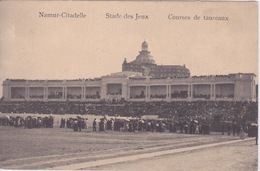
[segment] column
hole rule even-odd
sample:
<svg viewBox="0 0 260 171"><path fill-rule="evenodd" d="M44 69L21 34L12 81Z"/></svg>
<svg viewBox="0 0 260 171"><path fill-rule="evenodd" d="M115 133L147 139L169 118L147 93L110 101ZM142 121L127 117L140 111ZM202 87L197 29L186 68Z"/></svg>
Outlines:
<svg viewBox="0 0 260 171"><path fill-rule="evenodd" d="M64 99L67 100L67 87L64 87L64 91L65 95L64 93Z"/></svg>
<svg viewBox="0 0 260 171"><path fill-rule="evenodd" d="M213 84L213 88L214 86L213 91L213 96L215 100L216 97L216 84Z"/></svg>
<svg viewBox="0 0 260 171"><path fill-rule="evenodd" d="M150 93L151 95L150 90L150 86L148 84L148 97L150 101Z"/></svg>
<svg viewBox="0 0 260 171"><path fill-rule="evenodd" d="M215 84L211 84L211 100L216 100L216 94L215 93L216 89L216 85Z"/></svg>
<svg viewBox="0 0 260 171"><path fill-rule="evenodd" d="M169 85L169 99L171 102L171 93L172 89L171 91L171 85Z"/></svg>
<svg viewBox="0 0 260 171"><path fill-rule="evenodd" d="M83 90L83 99L86 99L86 87L84 85Z"/></svg>
<svg viewBox="0 0 260 171"><path fill-rule="evenodd" d="M28 100L30 100L30 87L27 87L28 90L27 91L28 95L27 93Z"/></svg>
<svg viewBox="0 0 260 171"><path fill-rule="evenodd" d="M43 101L45 98L46 90L44 86L43 89Z"/></svg>
<svg viewBox="0 0 260 171"><path fill-rule="evenodd" d="M84 91L84 87L82 85L81 90L81 99L84 99L85 96L83 95L85 94Z"/></svg>
<svg viewBox="0 0 260 171"><path fill-rule="evenodd" d="M45 96L44 94L45 98L45 101L48 101L48 87L45 87Z"/></svg>
<svg viewBox="0 0 260 171"><path fill-rule="evenodd" d="M43 87L43 98L44 102L46 98L46 89L47 88Z"/></svg>
<svg viewBox="0 0 260 171"><path fill-rule="evenodd" d="M122 83L121 92L122 90L121 95L121 97L125 99L125 101L128 97L128 90L127 83Z"/></svg>
<svg viewBox="0 0 260 171"><path fill-rule="evenodd" d="M148 85L146 85L146 99L145 97L146 101L150 101L150 86Z"/></svg>
<svg viewBox="0 0 260 171"><path fill-rule="evenodd" d="M188 100L192 99L191 98L191 84L188 84Z"/></svg>
<svg viewBox="0 0 260 171"><path fill-rule="evenodd" d="M127 90L127 100L131 99L130 98L130 92L131 94L130 90L130 86L128 84L127 88L128 92Z"/></svg>
<svg viewBox="0 0 260 171"><path fill-rule="evenodd" d="M25 87L25 100L28 100L29 99L28 94L28 87Z"/></svg>
<svg viewBox="0 0 260 171"><path fill-rule="evenodd" d="M214 97L213 96L213 86L214 85L210 84L210 98L212 101Z"/></svg>
<svg viewBox="0 0 260 171"><path fill-rule="evenodd" d="M191 93L190 91L191 95L190 97L192 101L193 97L193 84L189 85L191 86Z"/></svg>
<svg viewBox="0 0 260 171"><path fill-rule="evenodd" d="M145 89L145 101L148 101L148 86L146 84Z"/></svg>
<svg viewBox="0 0 260 171"><path fill-rule="evenodd" d="M170 101L169 96L169 85L166 85L166 101L170 102L168 101Z"/></svg>

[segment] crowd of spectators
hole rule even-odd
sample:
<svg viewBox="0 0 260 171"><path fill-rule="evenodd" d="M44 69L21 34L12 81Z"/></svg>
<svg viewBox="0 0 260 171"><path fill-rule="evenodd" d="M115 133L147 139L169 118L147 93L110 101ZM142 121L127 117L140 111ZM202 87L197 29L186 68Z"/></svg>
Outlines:
<svg viewBox="0 0 260 171"><path fill-rule="evenodd" d="M210 99L210 95L202 94L195 94L194 93L193 98L199 98L206 99Z"/></svg>
<svg viewBox="0 0 260 171"><path fill-rule="evenodd" d="M151 93L150 98L160 98L165 99L166 97L166 95L162 94L157 95L159 94L152 94Z"/></svg>
<svg viewBox="0 0 260 171"><path fill-rule="evenodd" d="M86 95L85 98L88 99L100 99L100 95L99 94L95 94L93 95Z"/></svg>
<svg viewBox="0 0 260 171"><path fill-rule="evenodd" d="M144 99L145 97L145 95L143 94L139 95L135 95L130 97L132 99Z"/></svg>
<svg viewBox="0 0 260 171"><path fill-rule="evenodd" d="M177 133L177 132L181 133L192 134L210 134L210 125L208 124L199 124L196 120L188 122L175 122L171 120L159 119L141 119L135 118L125 119L119 118L111 119L101 118L99 124L99 131L112 130L116 131L133 132L172 132ZM93 125L93 131L96 130L96 120L94 120Z"/></svg>
<svg viewBox="0 0 260 171"><path fill-rule="evenodd" d="M23 95L15 94L11 96L13 97L11 98L20 99L24 99L26 97Z"/></svg>
<svg viewBox="0 0 260 171"><path fill-rule="evenodd" d="M121 93L114 93L110 92L112 93L107 93L107 95L121 95Z"/></svg>
<svg viewBox="0 0 260 171"><path fill-rule="evenodd" d="M176 98L177 99L181 98L180 99L188 98L188 91L180 91L182 92L177 92L171 93L171 98Z"/></svg>
<svg viewBox="0 0 260 171"><path fill-rule="evenodd" d="M53 93L49 95L48 96L49 99L61 99L62 97L62 92L55 92L57 93Z"/></svg>
<svg viewBox="0 0 260 171"><path fill-rule="evenodd" d="M0 126L7 126L22 127L30 129L33 128L53 128L54 120L55 119L51 116L40 117L39 115L38 117L32 116L22 117L18 116L14 117L15 116L1 116L0 119Z"/></svg>
<svg viewBox="0 0 260 171"><path fill-rule="evenodd" d="M188 91L180 91L182 92L177 92L171 93L171 98L176 99L187 99L188 97ZM195 98L206 99L206 100L210 99L210 95L208 94L193 94L193 98ZM164 94L154 94L150 95L150 98L160 98L165 99L166 97L166 95ZM220 99L230 98L234 98L234 95L232 94L228 95L216 95L216 98L222 98ZM134 99L138 99L145 98L145 95L144 94L140 94L140 95L131 96L130 98Z"/></svg>
<svg viewBox="0 0 260 171"><path fill-rule="evenodd" d="M234 94L226 95L217 95L216 93L216 98L234 98Z"/></svg>
<svg viewBox="0 0 260 171"><path fill-rule="evenodd" d="M69 101L65 102L0 102L0 113L28 113L51 114L88 114L103 115L135 117L140 117L144 115L159 115L160 118L172 118L175 120L190 120L194 119L198 120L202 122L225 121L233 121L239 122L252 121L256 122L258 115L258 107L257 102L246 102L224 101L196 101L192 102L184 101L167 102L163 101L153 102L128 102L124 101L116 102L108 102L104 101L98 102L72 102Z"/></svg>
<svg viewBox="0 0 260 171"><path fill-rule="evenodd" d="M129 102L122 100L119 102L109 102L105 101L97 102L28 102L0 102L0 113L8 113L9 117L0 117L0 126L13 126L17 127L22 126L28 128L53 127L53 117L31 117L29 116L25 118L12 116L12 113L27 113L50 114L90 114L106 116L123 116L133 118L133 120L108 120L104 119L99 122L98 126L100 131L109 130L134 132L139 131L164 132L164 130L169 130L171 132L189 133L193 134L197 133L202 134L209 134L211 127L215 132L218 126L214 123L219 123L220 129L217 131L222 131L223 136L227 132L227 135L239 135L241 130L248 131L248 134L256 135L255 130L250 123L257 123L258 115L258 107L257 102L251 102L247 101L243 102L227 101L194 101L192 102L186 101L164 102L166 101L148 102ZM76 131L81 131L81 129L87 128L86 122L83 118L80 117L76 118L70 118L66 121L63 117L60 124L60 128L65 128L65 123L67 128L72 128ZM147 120L139 119L144 115L157 115L160 117L155 120Z"/></svg>
<svg viewBox="0 0 260 171"><path fill-rule="evenodd" d="M81 95L79 95L67 94L67 98L70 99L81 99Z"/></svg>
<svg viewBox="0 0 260 171"><path fill-rule="evenodd" d="M192 76L192 78L210 78L214 77L223 78L230 78L230 76L228 75L201 75L199 76Z"/></svg>

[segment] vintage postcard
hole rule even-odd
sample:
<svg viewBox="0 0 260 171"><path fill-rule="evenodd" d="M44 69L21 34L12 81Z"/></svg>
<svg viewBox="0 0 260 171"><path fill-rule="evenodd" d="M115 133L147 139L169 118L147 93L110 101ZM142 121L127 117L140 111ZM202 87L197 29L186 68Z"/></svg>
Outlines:
<svg viewBox="0 0 260 171"><path fill-rule="evenodd" d="M0 169L7 170L150 170L160 171L164 170L225 171L247 170L258 171L258 5L256 1L236 2L216 1L212 2L198 1L191 2L169 1L0 1L0 79L1 85L0 98Z"/></svg>

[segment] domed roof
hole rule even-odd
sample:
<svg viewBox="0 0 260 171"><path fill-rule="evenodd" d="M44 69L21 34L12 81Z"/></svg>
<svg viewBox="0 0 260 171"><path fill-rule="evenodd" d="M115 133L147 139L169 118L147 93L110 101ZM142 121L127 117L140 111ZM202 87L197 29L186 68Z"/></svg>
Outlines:
<svg viewBox="0 0 260 171"><path fill-rule="evenodd" d="M155 62L153 58L150 53L151 52L147 52L141 51L140 53L136 58L136 62L141 63L139 64L144 63L151 64L155 64Z"/></svg>
<svg viewBox="0 0 260 171"><path fill-rule="evenodd" d="M139 55L136 58L135 62L141 64L155 64L155 62L153 58L148 50L148 44L145 40L142 44L142 48L140 52L139 51Z"/></svg>

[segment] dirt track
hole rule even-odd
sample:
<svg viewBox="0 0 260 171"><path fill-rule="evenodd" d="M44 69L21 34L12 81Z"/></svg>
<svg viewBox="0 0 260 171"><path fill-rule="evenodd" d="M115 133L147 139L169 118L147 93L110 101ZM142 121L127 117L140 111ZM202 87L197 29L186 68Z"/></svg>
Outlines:
<svg viewBox="0 0 260 171"><path fill-rule="evenodd" d="M107 132L93 132L89 130L84 130L81 132L74 132L70 129L62 129L58 128L48 129L44 128L36 129L28 129L0 126L0 168L5 169L44 169L61 168L68 165L77 164L88 162L97 161L136 155L146 155L146 154L192 147L222 142L227 142L239 140L239 137L216 134L212 135L198 135L163 133L139 132L134 133L109 131ZM159 166L163 166L167 163L173 164L172 157L156 157L156 159L147 159L136 162L127 162L121 165L117 164L110 165L94 168L85 168L88 169L124 169L140 170L139 167L147 170L147 166L151 166L156 163L152 168L155 170L163 170ZM244 145L242 149L246 151L235 151L240 149L240 146L235 146L234 150L225 151L230 148L224 147L219 150L233 161L232 156L239 157L238 154L243 158L248 158L248 167L255 169L257 156L249 150L258 150L254 140L250 140L251 145ZM190 166L185 162L193 163L200 163L206 159L201 156L208 154L212 155L217 153L218 151L210 151L207 153L203 153L204 149L195 152L189 153L174 154L173 157L178 156L178 160L174 159L176 165L181 166L178 170L186 167L190 169ZM209 165L219 157L217 157L208 162ZM222 161L229 163L226 159ZM217 146L211 149L218 149ZM181 162L186 164L182 166ZM195 155L190 158L191 154ZM149 163L150 160L155 162ZM190 159L196 160L194 162ZM224 152L221 151L223 148ZM200 166L198 165L199 170Z"/></svg>
<svg viewBox="0 0 260 171"><path fill-rule="evenodd" d="M211 148L206 148L202 150L169 155L139 160L139 161L130 162L118 164L108 165L107 166L91 168L101 170L105 169L110 170L143 170L156 171L160 170L161 171L165 170L166 171L170 170L187 171L189 170L198 171L257 171L257 146L255 145L255 141L241 141L240 143L236 143L228 145Z"/></svg>
<svg viewBox="0 0 260 171"><path fill-rule="evenodd" d="M178 170L192 170L193 166L198 168L194 170L203 170L203 168L210 168L211 166L215 166L214 168L220 170L229 170L234 168L228 168L225 161L229 159L229 158L233 159L237 156L232 154L234 153L228 149L229 153L224 153L223 152L224 156L214 155L215 151L214 152L214 148L221 146L221 149L217 151L226 150L227 145L232 144L233 147L238 145L235 143L246 143L246 141L253 141L249 139L244 140L238 140L201 145L195 145L195 146L179 148L171 150L164 150L156 152L152 152L141 154L131 155L106 159L69 165L65 166L61 166L52 168L52 169L57 170L63 170L70 169L68 170L88 169L105 165L109 167L108 168L105 166L104 169L108 169L111 166L115 166L119 163L125 163L119 168L110 168L110 170L123 170L127 168L131 170L139 170L139 168L143 168L140 170L172 170L176 165L179 166ZM156 160L151 163L157 163L152 168L147 169L148 165L150 168L150 159L163 156L164 155L172 156L159 161ZM176 156L183 153L187 155L180 161L176 160L174 164L171 162L175 155ZM242 167L250 167L250 169L254 167L254 164L246 166L242 165L242 166L235 169L234 170L240 169ZM214 165L216 160L219 160L221 164L219 165ZM213 148L212 152L208 152L204 149ZM243 152L243 156L248 155L247 150ZM186 165L187 159L193 165ZM195 152L195 156L191 159L189 153L193 155ZM206 151L206 153L201 155L202 154L196 154L201 152ZM237 160L233 160L233 163L237 164ZM144 160L144 162L137 162L140 160ZM242 151L236 148L235 148L236 151ZM210 156L214 156L213 160ZM203 165L195 165L199 163ZM186 168L182 166L189 166ZM202 155L204 158L200 158ZM130 164L132 161L133 165ZM219 157L222 161L218 159ZM130 166L131 169L128 168ZM251 162L251 160L248 161Z"/></svg>

